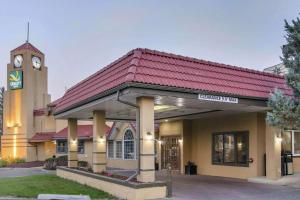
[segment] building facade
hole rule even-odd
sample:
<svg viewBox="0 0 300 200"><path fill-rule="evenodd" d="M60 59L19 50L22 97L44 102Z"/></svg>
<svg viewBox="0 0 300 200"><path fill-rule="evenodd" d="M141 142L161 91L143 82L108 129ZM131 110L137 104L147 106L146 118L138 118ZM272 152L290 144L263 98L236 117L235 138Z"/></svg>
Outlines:
<svg viewBox="0 0 300 200"><path fill-rule="evenodd" d="M294 152L294 171L300 171L300 160L296 157L299 152L300 135L296 130L283 133L275 127L270 127L265 121L265 115L269 109L266 104L269 94L276 87L288 94L292 92L286 85L283 77L278 75L171 54L145 49L135 49L71 88L58 100L51 102L48 92L47 68L44 64L45 55L28 42L11 51L11 59L7 67L8 84L4 96L4 133L2 137L2 157L24 158L28 161L43 160L53 156L68 155L70 167L76 167L79 161L87 161L95 172L100 172L108 168L131 170L137 173L139 182L153 182L155 178L155 170L164 170L169 166L179 173L185 173L185 164L192 162L197 166L199 175L208 175L240 178L244 179L259 176L266 176L272 180L281 177L281 164L280 158L282 150Z"/></svg>

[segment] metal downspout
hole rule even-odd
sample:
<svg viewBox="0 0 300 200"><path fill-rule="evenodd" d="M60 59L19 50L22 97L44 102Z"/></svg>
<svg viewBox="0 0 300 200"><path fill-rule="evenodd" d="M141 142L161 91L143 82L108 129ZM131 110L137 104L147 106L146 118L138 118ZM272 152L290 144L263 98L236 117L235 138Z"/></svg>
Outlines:
<svg viewBox="0 0 300 200"><path fill-rule="evenodd" d="M138 105L128 102L124 101L119 98L120 92L118 89L117 94L117 101L126 105L128 105L136 108L137 109L136 124L137 141L137 165L138 163L137 169L135 174L129 177L126 181L128 181L135 177L135 176L140 174L140 107Z"/></svg>

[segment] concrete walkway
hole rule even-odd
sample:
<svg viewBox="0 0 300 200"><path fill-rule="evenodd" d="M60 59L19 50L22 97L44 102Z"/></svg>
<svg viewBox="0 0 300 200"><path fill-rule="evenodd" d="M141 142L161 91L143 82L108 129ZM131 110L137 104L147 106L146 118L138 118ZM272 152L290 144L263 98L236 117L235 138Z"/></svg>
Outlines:
<svg viewBox="0 0 300 200"><path fill-rule="evenodd" d="M221 177L203 176L195 176L173 175L173 198L171 199L178 200L187 200L185 199L194 200L220 200L218 199L227 200L300 200L300 189L288 186L283 186L264 184L254 183L250 183L245 180L226 178ZM161 180L165 179L165 174L158 174L157 178Z"/></svg>
<svg viewBox="0 0 300 200"><path fill-rule="evenodd" d="M296 174L285 176L284 176L278 180L269 180L265 178L267 177L259 177L249 178L248 181L254 183L259 183L275 185L288 186L298 188L300 188L300 173L296 173Z"/></svg>
<svg viewBox="0 0 300 200"><path fill-rule="evenodd" d="M55 174L55 171L51 171L45 170L41 167L38 167L34 168L0 168L0 178L9 177L17 177L28 176L42 174Z"/></svg>

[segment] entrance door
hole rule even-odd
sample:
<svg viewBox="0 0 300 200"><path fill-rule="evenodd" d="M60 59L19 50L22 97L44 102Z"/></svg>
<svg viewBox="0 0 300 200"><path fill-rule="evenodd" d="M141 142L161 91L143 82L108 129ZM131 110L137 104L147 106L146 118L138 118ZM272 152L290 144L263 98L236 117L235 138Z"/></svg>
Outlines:
<svg viewBox="0 0 300 200"><path fill-rule="evenodd" d="M171 164L172 170L180 170L180 150L179 139L180 137L169 136L167 137L163 137L161 138L162 142L161 147L161 159L162 169L166 169L169 162Z"/></svg>

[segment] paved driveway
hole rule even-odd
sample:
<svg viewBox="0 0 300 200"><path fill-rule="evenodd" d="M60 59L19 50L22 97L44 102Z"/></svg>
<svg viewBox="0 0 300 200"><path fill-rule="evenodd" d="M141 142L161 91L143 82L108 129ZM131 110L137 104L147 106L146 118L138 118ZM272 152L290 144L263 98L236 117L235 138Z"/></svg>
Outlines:
<svg viewBox="0 0 300 200"><path fill-rule="evenodd" d="M300 189L288 186L278 186L265 184L251 183L243 180L237 179L232 179L219 177L203 176L192 176L175 175L173 178L173 199L178 200L187 200L185 199L194 200L260 200L300 200ZM158 179L164 180L164 175L158 175Z"/></svg>
<svg viewBox="0 0 300 200"><path fill-rule="evenodd" d="M40 167L38 168L0 168L0 178L7 177L13 177L28 176L40 174L54 174L55 172L56 171L51 171L45 170Z"/></svg>

